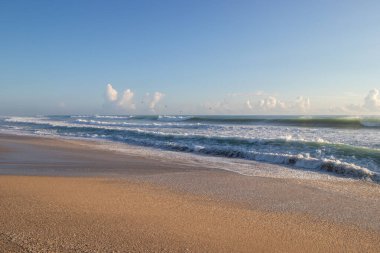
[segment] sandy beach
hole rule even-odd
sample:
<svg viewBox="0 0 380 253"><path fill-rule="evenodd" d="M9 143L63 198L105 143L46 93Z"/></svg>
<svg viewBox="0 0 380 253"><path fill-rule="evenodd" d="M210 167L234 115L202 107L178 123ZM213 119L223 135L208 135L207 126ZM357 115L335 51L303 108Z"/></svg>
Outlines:
<svg viewBox="0 0 380 253"><path fill-rule="evenodd" d="M0 253L77 253L139 252L250 253L263 252L288 253L363 252L380 253L380 1L165 1L19 0L0 2L1 37L0 62Z"/></svg>
<svg viewBox="0 0 380 253"><path fill-rule="evenodd" d="M378 252L380 248L380 190L378 184L362 181L327 181L250 177L222 170L179 164L174 161L162 161L152 158L101 150L93 143L89 142L6 135L0 135L0 252L307 252Z"/></svg>

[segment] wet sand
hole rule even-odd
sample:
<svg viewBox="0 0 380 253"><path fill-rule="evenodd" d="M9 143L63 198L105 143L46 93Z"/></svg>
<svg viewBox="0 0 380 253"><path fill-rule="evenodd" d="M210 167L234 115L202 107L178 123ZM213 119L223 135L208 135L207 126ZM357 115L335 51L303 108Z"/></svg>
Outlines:
<svg viewBox="0 0 380 253"><path fill-rule="evenodd" d="M339 182L248 177L225 171L177 164L173 161L166 161L99 150L94 143L18 136L0 135L0 206L0 252L193 252L377 252L380 247L380 190L378 185L366 182Z"/></svg>

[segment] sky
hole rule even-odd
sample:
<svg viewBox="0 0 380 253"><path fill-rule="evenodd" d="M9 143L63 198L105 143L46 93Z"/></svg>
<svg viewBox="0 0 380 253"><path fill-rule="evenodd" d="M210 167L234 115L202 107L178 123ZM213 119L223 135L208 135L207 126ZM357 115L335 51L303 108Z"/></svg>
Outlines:
<svg viewBox="0 0 380 253"><path fill-rule="evenodd" d="M0 0L0 115L83 114L321 114L380 114L380 1L350 0L283 1L195 0L158 1L72 0L59 1L55 0Z"/></svg>

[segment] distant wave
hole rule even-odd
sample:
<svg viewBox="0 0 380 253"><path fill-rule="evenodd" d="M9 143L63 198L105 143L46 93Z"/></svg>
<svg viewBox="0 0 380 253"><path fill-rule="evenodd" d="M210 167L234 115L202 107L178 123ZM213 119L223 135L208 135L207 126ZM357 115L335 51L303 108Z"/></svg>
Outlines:
<svg viewBox="0 0 380 253"><path fill-rule="evenodd" d="M156 128L158 127L163 128L181 128L181 129L185 128L190 129L197 128L207 128L207 125L196 123L179 124L175 122L166 122L165 120L165 124L158 122L139 122L133 121L135 122L127 121L105 121L79 118L74 121L75 122L82 124L94 125L107 126L122 126L135 127ZM122 118L117 118L120 119Z"/></svg>
<svg viewBox="0 0 380 253"><path fill-rule="evenodd" d="M96 115L93 117L97 118L101 118L112 119L129 119L134 117L132 116L120 116L104 115Z"/></svg>
<svg viewBox="0 0 380 253"><path fill-rule="evenodd" d="M85 115L83 116L70 116L74 118L93 118L114 119L118 120L122 119L131 120L154 121L171 122L207 123L214 124L236 124L240 125L244 124L265 125L291 126L302 127L311 127L316 128L320 127L329 128L345 128L349 129L370 128L380 128L380 117L359 117L337 116L327 116L323 117L315 116L243 116L195 116L187 115L189 116L179 115L133 115L123 116L101 115L90 116Z"/></svg>
<svg viewBox="0 0 380 253"><path fill-rule="evenodd" d="M188 121L205 122L227 124L255 124L278 125L290 126L307 127L317 127L340 128L361 128L365 127L374 128L380 128L380 118L370 118L348 117L308 117L286 118L266 118L243 116L240 117L236 116L229 116L225 117L217 116L211 116L207 117L199 116L193 116L195 117L190 117L184 120Z"/></svg>
<svg viewBox="0 0 380 253"><path fill-rule="evenodd" d="M184 121L189 121L195 117L191 116L160 116L162 115L158 116L157 120L162 121L172 122L175 121L173 122Z"/></svg>

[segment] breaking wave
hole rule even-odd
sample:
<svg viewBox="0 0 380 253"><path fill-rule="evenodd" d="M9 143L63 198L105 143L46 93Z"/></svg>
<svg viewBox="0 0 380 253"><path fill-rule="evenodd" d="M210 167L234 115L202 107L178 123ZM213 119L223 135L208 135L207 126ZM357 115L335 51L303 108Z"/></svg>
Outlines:
<svg viewBox="0 0 380 253"><path fill-rule="evenodd" d="M188 116L90 116L12 117L4 119L4 122L20 129L36 134L49 134L63 136L104 139L136 145L174 151L229 158L235 158L287 165L307 170L329 172L354 178L365 179L380 183L380 149L373 147L366 147L342 143L329 141L318 135L314 138L295 138L282 134L285 128L281 127L275 127L276 132L270 132L271 128L249 128L249 123L241 126L243 121L258 122L261 118L218 117L206 116L202 117ZM264 119L271 122L297 122L297 127L302 127L299 122L318 124L328 124L336 126L343 123L364 122L372 127L377 127L378 120L357 118L325 119L306 118L299 118L295 119ZM213 123L207 123L206 121L214 120L218 122L238 122L236 126L223 126ZM257 135L238 135L247 132L257 131ZM291 129L296 133L310 130L302 130L303 128ZM263 136L269 131L271 135ZM336 135L340 138L338 131Z"/></svg>
<svg viewBox="0 0 380 253"><path fill-rule="evenodd" d="M354 129L363 128L380 128L380 117L358 117L336 116L307 116L309 117L301 116L289 116L285 117L269 116L265 117L259 116L195 116L169 115L137 115L121 116L99 115L95 115L94 118L111 119L115 119L151 121L174 122L208 123L217 124L242 124L269 125L288 126L309 127L342 128ZM70 116L77 118L87 118L92 116L83 115L85 116Z"/></svg>

